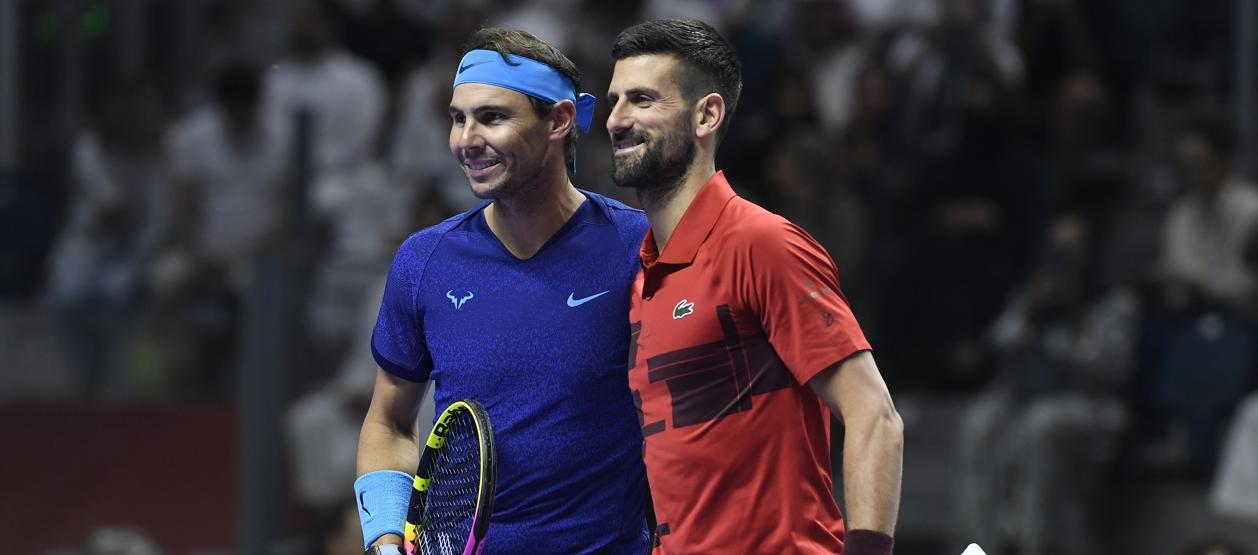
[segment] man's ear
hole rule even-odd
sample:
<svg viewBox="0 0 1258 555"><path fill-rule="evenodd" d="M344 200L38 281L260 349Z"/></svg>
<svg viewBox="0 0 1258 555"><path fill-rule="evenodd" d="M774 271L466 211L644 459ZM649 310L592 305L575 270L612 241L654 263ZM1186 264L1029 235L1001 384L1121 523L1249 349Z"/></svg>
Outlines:
<svg viewBox="0 0 1258 555"><path fill-rule="evenodd" d="M576 110L575 105L571 100L564 99L556 103L548 117L549 123L549 135L551 139L561 139L565 138L568 132L574 132Z"/></svg>
<svg viewBox="0 0 1258 555"><path fill-rule="evenodd" d="M709 93L696 102L694 114L694 127L697 138L703 138L718 132L724 120L725 114L725 106L724 99L717 93Z"/></svg>

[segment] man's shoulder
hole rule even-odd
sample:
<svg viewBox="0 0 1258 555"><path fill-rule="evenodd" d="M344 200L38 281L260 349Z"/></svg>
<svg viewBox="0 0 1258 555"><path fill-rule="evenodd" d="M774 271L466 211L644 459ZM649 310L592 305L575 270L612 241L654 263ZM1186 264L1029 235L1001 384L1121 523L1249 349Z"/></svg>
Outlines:
<svg viewBox="0 0 1258 555"><path fill-rule="evenodd" d="M729 201L713 229L713 236L723 248L732 247L740 247L771 246L804 233L802 229L782 216L768 210L755 203L741 197L736 196Z"/></svg>
<svg viewBox="0 0 1258 555"><path fill-rule="evenodd" d="M710 259L718 262L719 267L728 267L756 268L750 275L779 275L792 272L801 263L812 265L833 265L832 258L823 246L804 229L782 216L740 197L734 197L730 202L715 225L704 247Z"/></svg>
<svg viewBox="0 0 1258 555"><path fill-rule="evenodd" d="M414 262L425 263L446 236L457 229L470 217L483 208L483 204L465 212L449 217L441 222L414 232L404 240L398 249L395 261L407 258Z"/></svg>
<svg viewBox="0 0 1258 555"><path fill-rule="evenodd" d="M584 191L588 194L599 199L600 199L608 205L609 209L614 209L631 213L644 214L642 210L630 206L614 197L609 196L589 191Z"/></svg>
<svg viewBox="0 0 1258 555"><path fill-rule="evenodd" d="M583 191L593 202L605 208L604 212L612 224L621 229L637 234L639 241L649 224L646 215L642 210L628 205L614 198L589 191Z"/></svg>

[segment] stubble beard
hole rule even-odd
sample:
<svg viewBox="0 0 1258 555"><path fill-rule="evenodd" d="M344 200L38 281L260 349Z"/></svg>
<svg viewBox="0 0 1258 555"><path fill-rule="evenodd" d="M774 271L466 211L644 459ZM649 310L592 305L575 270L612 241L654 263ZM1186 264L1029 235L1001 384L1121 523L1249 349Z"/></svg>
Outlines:
<svg viewBox="0 0 1258 555"><path fill-rule="evenodd" d="M640 202L647 208L663 205L679 190L695 154L695 144L689 139L690 131L687 119L679 119L678 123L666 134L657 138L648 137L643 146L643 152L635 158L627 160L613 157L612 179L618 186L635 189Z"/></svg>

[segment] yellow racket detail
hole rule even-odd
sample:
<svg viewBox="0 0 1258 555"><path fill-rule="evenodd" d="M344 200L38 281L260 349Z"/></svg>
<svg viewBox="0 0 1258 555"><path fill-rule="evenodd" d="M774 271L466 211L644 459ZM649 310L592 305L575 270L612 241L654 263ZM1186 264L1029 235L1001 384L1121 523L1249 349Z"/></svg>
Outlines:
<svg viewBox="0 0 1258 555"><path fill-rule="evenodd" d="M461 400L453 403L440 414L428 436L413 483L413 490L404 531L407 554L474 555L482 551L491 513L496 476L493 434L485 408L475 401Z"/></svg>

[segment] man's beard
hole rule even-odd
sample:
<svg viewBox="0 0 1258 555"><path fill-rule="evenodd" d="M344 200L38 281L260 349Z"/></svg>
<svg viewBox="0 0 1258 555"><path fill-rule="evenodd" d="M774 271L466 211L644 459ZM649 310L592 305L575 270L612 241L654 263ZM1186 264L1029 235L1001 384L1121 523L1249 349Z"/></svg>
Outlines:
<svg viewBox="0 0 1258 555"><path fill-rule="evenodd" d="M613 157L612 179L619 186L636 189L641 202L646 205L657 204L668 199L681 185L683 178L695 155L695 145L689 138L690 132L688 121L679 117L678 123L670 132L657 138L646 137L641 155L628 161ZM627 137L613 137L613 142Z"/></svg>

